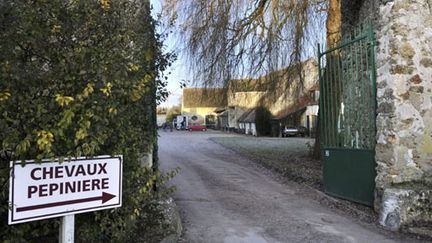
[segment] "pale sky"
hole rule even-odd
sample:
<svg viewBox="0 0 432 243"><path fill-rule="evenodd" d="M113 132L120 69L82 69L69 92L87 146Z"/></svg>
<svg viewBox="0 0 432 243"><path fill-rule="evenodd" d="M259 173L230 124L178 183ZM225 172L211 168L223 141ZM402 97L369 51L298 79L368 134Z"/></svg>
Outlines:
<svg viewBox="0 0 432 243"><path fill-rule="evenodd" d="M165 45L165 51L167 52L175 50L178 56L178 58L166 72L168 79L168 83L167 90L171 93L166 101L159 106L171 106L180 104L180 100L182 92L182 90L180 87L180 81L185 80L192 80L192 74L188 70L189 66L186 66L186 60L179 54L180 47L174 35L170 34L164 43ZM155 19L156 15L161 12L162 0L150 0L153 7L152 13ZM157 31L160 33L167 31L160 27ZM171 72L170 76L167 74Z"/></svg>

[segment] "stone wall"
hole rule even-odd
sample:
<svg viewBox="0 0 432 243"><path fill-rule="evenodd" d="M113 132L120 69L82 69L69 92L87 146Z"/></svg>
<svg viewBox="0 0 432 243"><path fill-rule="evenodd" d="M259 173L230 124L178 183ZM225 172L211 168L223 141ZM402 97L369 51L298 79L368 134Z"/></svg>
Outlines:
<svg viewBox="0 0 432 243"><path fill-rule="evenodd" d="M377 124L378 136L377 150L378 176L376 181L378 188L384 188L398 184L417 182L423 182L427 184L432 183L432 85L432 11L426 0L409 1L405 0L398 0L384 4L380 8L381 29L377 33L378 42L377 63L377 91L378 111Z"/></svg>
<svg viewBox="0 0 432 243"><path fill-rule="evenodd" d="M381 213L380 218L381 223L391 229L409 228L409 225L426 224L432 225L431 201L432 179L432 0L344 0L343 5L343 31L345 32L368 16L372 18L375 24L377 43L377 133L376 159L377 163L376 194L375 209Z"/></svg>

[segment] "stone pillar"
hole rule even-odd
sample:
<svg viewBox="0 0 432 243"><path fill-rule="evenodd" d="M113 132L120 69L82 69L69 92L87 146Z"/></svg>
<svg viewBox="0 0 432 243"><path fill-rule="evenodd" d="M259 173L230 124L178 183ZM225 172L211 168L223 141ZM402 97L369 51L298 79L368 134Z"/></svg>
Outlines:
<svg viewBox="0 0 432 243"><path fill-rule="evenodd" d="M395 0L393 1L379 1L378 13L375 19L377 23L376 33L378 42L377 53L377 134L376 156L377 168L375 209L380 212L380 223L392 230L403 229L411 229L410 225L416 223L421 229L423 225L429 225L429 231L432 224L432 6L432 0Z"/></svg>

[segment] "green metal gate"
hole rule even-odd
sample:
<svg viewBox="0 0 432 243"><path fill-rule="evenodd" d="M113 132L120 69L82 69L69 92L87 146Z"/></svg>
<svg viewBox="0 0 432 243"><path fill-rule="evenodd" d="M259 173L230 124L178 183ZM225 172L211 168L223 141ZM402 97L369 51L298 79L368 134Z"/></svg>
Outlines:
<svg viewBox="0 0 432 243"><path fill-rule="evenodd" d="M343 37L336 47L323 51L318 44L318 50L320 89L320 107L319 112L323 166L324 191L328 194L368 205L373 205L376 172L375 167L375 154L376 128L375 124L376 112L376 78L375 55L375 38L372 25L370 21L368 23L360 26L351 33Z"/></svg>

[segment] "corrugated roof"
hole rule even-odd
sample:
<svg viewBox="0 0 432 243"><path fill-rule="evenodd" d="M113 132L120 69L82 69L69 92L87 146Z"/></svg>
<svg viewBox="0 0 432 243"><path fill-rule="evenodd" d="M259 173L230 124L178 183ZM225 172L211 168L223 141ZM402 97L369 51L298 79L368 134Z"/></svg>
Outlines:
<svg viewBox="0 0 432 243"><path fill-rule="evenodd" d="M205 107L223 107L227 106L227 100L226 89L220 88L184 88L183 91L183 96L182 100L184 108Z"/></svg>

